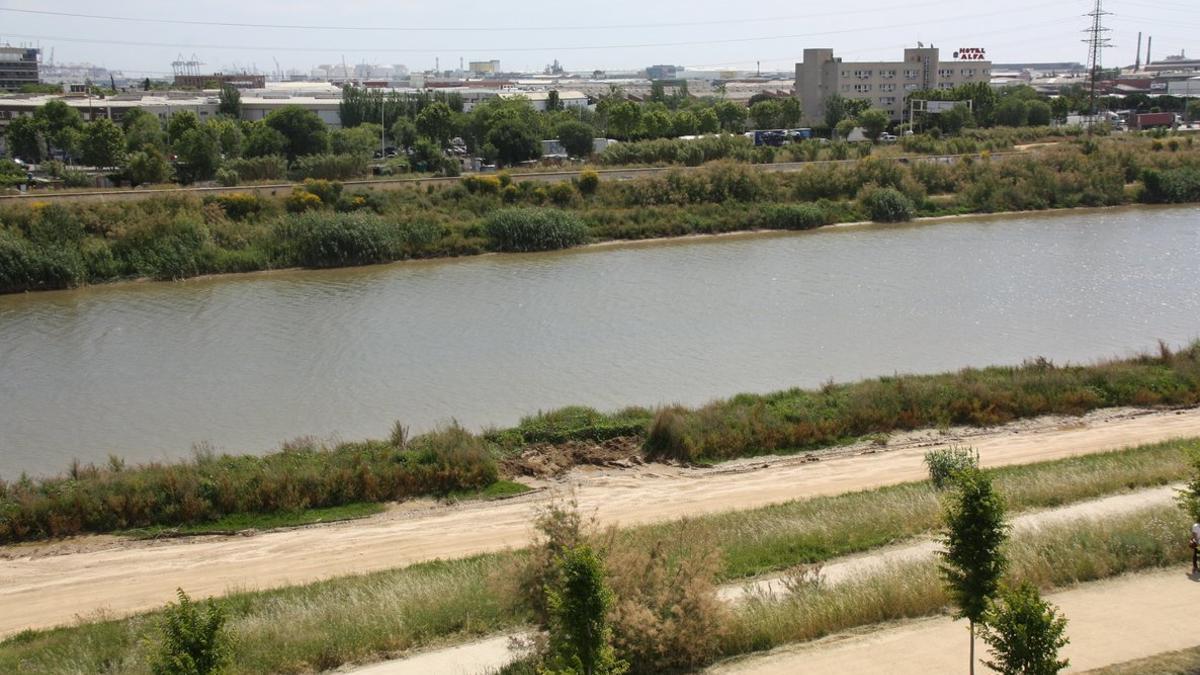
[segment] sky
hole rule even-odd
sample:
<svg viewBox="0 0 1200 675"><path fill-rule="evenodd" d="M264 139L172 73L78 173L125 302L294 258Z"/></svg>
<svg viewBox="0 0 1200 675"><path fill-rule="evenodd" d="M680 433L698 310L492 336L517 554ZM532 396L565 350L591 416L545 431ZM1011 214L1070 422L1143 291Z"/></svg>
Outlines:
<svg viewBox="0 0 1200 675"><path fill-rule="evenodd" d="M276 59L284 71L334 63L403 64L416 71L457 66L460 61L499 59L504 70L539 70L556 58L568 71L633 70L660 63L699 69L735 69L792 70L806 48L829 47L846 60L899 60L902 49L919 41L941 47L946 60L959 47L982 47L993 62L1086 62L1087 48L1082 41L1092 5L1088 0L1011 0L1003 4L988 0L914 0L906 4L882 0L848 0L839 3L786 0L758 0L742 3L725 0L572 2L568 0L457 1L401 0L109 0L0 0L0 43L41 46L45 61L53 48L55 62L88 62L133 75L170 75L172 60L196 56L205 71L274 70ZM1200 21L1194 0L1107 0L1105 23L1114 46L1103 53L1105 66L1132 65L1139 30L1154 36L1153 56L1158 59L1186 48L1200 58ZM64 14L104 15L109 20Z"/></svg>

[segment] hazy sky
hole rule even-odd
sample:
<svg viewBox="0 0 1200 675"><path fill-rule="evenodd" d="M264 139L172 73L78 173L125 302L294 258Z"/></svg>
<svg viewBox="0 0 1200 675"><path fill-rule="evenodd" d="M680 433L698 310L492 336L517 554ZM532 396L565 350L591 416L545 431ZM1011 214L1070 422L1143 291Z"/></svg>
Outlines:
<svg viewBox="0 0 1200 675"><path fill-rule="evenodd" d="M909 4L871 0L832 2L693 0L686 1L608 0L575 3L568 0L473 1L355 0L111 0L0 0L0 42L39 45L58 62L89 62L132 73L169 74L174 59L195 54L208 70L243 68L274 69L274 58L286 69L341 62L403 64L414 70L431 69L437 56L445 69L465 60L499 59L505 69L538 69L557 58L568 70L631 69L662 62L699 68L737 68L790 69L806 47L831 47L848 60L898 59L900 50L918 40L944 48L943 59L957 47L984 47L992 61L1085 61L1087 48L1081 41L1091 3L1087 0L958 0L915 0ZM1105 51L1105 65L1132 64L1139 30L1153 35L1155 58L1190 48L1200 57L1200 23L1194 0L1107 0L1113 48ZM29 10L177 21L287 25L283 27L181 24L47 15L4 10Z"/></svg>

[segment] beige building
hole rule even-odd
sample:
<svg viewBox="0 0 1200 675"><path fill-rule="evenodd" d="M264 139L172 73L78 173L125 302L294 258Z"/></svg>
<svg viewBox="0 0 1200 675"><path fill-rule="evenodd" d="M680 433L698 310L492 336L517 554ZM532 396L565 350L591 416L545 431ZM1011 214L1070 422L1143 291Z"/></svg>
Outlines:
<svg viewBox="0 0 1200 675"><path fill-rule="evenodd" d="M948 89L966 83L991 81L991 62L984 59L984 49L966 48L954 51L955 60L940 62L938 47L905 48L903 62L845 62L834 56L832 49L805 49L802 63L796 64L795 94L800 100L804 115L803 123L808 125L823 124L826 98L837 93L846 98L868 100L871 107L885 110L894 121L901 121L906 114L905 97L912 92L927 89Z"/></svg>

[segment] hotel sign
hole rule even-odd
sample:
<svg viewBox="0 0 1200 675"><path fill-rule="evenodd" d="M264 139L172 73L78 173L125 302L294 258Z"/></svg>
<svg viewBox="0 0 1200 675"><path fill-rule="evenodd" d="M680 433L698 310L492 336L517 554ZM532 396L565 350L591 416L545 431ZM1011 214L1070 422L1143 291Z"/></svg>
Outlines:
<svg viewBox="0 0 1200 675"><path fill-rule="evenodd" d="M953 53L953 58L960 60L986 60L985 48L960 48Z"/></svg>

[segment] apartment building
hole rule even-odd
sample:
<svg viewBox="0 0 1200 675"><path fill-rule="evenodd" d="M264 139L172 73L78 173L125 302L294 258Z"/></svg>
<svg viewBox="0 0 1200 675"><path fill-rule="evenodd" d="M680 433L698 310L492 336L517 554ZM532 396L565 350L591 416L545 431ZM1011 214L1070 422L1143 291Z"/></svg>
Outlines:
<svg viewBox="0 0 1200 675"><path fill-rule="evenodd" d="M0 46L0 91L19 91L23 85L39 84L39 49L5 46Z"/></svg>
<svg viewBox="0 0 1200 675"><path fill-rule="evenodd" d="M984 49L966 48L955 51L951 61L940 62L938 47L920 47L904 49L904 60L897 62L844 62L828 48L805 49L802 63L796 64L795 95L800 99L804 115L803 124L810 125L823 123L825 103L828 97L838 93L845 98L868 100L871 107L886 111L894 121L901 121L906 113L905 97L912 92L927 89L948 89L966 83L989 82L991 77L991 62L984 59Z"/></svg>

